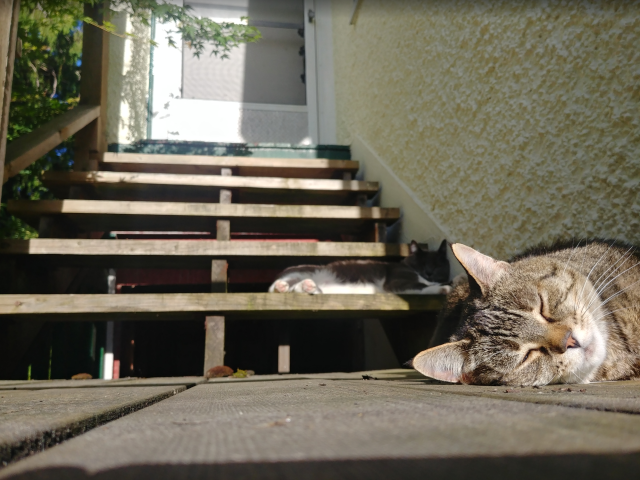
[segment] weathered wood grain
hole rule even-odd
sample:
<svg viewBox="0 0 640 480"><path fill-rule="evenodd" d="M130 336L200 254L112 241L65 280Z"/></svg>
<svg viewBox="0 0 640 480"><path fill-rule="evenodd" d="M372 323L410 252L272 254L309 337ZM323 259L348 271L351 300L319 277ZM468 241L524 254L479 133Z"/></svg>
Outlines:
<svg viewBox="0 0 640 480"><path fill-rule="evenodd" d="M46 172L42 178L46 186L95 185L134 185L145 186L156 185L165 186L214 187L232 189L254 189L287 190L339 192L353 192L375 194L379 188L379 184L375 182L348 180L286 178L270 177L249 177L214 175L199 175L119 172L96 171L92 172Z"/></svg>
<svg viewBox="0 0 640 480"><path fill-rule="evenodd" d="M104 154L100 170L110 170L140 172L174 173L193 174L220 174L221 168L232 168L235 174L242 176L277 177L306 178L329 178L338 174L342 179L342 172L358 172L360 162L348 160L306 159L220 156L139 154L133 153L113 153L109 152Z"/></svg>
<svg viewBox="0 0 640 480"><path fill-rule="evenodd" d="M51 120L32 132L19 137L8 145L4 170L4 182L30 165L62 142L100 116L100 106L80 105Z"/></svg>
<svg viewBox="0 0 640 480"><path fill-rule="evenodd" d="M106 294L84 295L39 295L33 294L11 295L0 295L0 316L11 316L15 318L42 316L52 320L94 320L96 316L126 316L138 319L170 319L197 315L200 319L203 314L248 318L267 318L270 314L283 318L336 317L353 313L359 316L372 315L403 315L441 309L443 300L442 296L381 294L369 295L322 295L255 293L207 293L203 294L152 294L110 295Z"/></svg>
<svg viewBox="0 0 640 480"><path fill-rule="evenodd" d="M371 479L477 479L514 478L527 480L576 478L585 479L630 479L640 466L640 418L636 415L597 412L551 405L538 405L412 389L388 382L377 386L376 381L300 380L252 382L234 381L201 385L65 443L52 450L12 465L0 474L6 478L87 478L114 479L144 478L165 479L221 479L256 478L279 479Z"/></svg>
<svg viewBox="0 0 640 480"><path fill-rule="evenodd" d="M39 390L20 389L12 391L2 390L0 396L0 462L11 462L45 449L105 423L111 421L174 395L186 389L183 384L162 386L140 386L136 388L125 388L114 386L107 388L46 388ZM78 387L82 381L71 382Z"/></svg>
<svg viewBox="0 0 640 480"><path fill-rule="evenodd" d="M9 213L22 218L30 224L37 226L41 217L45 216L69 219L79 229L87 231L129 230L144 231L214 231L216 220L232 220L232 232L262 232L311 233L331 230L344 233L361 231L365 225L375 222L393 223L400 218L400 210L395 208L331 206L281 205L185 203L175 202L141 202L82 200L9 200L7 207Z"/></svg>
<svg viewBox="0 0 640 480"><path fill-rule="evenodd" d="M0 240L0 258L17 258L22 265L47 266L83 266L125 268L145 267L170 268L209 268L213 259L226 259L232 268L254 268L257 263L263 268L281 268L297 264L323 264L342 259L380 259L396 261L409 255L408 244L388 244L361 242L247 242L240 241L220 242L212 240L99 240L73 239L38 239L27 240Z"/></svg>

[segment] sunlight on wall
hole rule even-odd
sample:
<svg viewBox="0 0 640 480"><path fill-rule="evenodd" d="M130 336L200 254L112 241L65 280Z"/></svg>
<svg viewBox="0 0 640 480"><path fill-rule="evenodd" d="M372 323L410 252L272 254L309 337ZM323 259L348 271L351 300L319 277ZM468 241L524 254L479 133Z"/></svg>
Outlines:
<svg viewBox="0 0 640 480"><path fill-rule="evenodd" d="M109 51L107 137L108 143L132 143L147 137L147 124L148 106L147 99L149 87L150 35L150 27L144 25L139 22L132 22L125 13L113 14L112 22L116 27L118 33L131 32L135 37L125 39L114 35L110 36Z"/></svg>
<svg viewBox="0 0 640 480"><path fill-rule="evenodd" d="M452 233L449 240L463 242L504 258L532 244L562 236L615 236L640 244L640 3L624 1L567 1L561 7L552 2L492 1L363 0L354 26L350 25L352 1L333 0L334 49L339 143L348 143L358 136L368 143L393 171L430 210L434 219Z"/></svg>

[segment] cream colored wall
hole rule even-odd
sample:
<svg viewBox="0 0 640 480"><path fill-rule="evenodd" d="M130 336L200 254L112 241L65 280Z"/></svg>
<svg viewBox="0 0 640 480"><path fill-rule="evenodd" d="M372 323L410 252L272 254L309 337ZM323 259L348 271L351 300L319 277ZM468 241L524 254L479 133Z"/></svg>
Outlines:
<svg viewBox="0 0 640 480"><path fill-rule="evenodd" d="M136 21L132 22L126 13L117 13L112 16L112 22L116 27L118 33L128 32L134 35L125 39L115 35L110 36L109 53L107 131L107 137L108 143L132 143L147 137L147 122L149 82L150 50L150 28Z"/></svg>
<svg viewBox="0 0 640 480"><path fill-rule="evenodd" d="M362 0L354 26L348 24L353 9L351 0L332 0L338 134L339 143L366 144L371 152L355 147L365 163L386 165L421 205L425 213L405 214L405 224L426 225L425 238L446 234L450 241L460 241L502 258L538 242L569 235L618 237L640 245L640 2L610 1L549 1Z"/></svg>

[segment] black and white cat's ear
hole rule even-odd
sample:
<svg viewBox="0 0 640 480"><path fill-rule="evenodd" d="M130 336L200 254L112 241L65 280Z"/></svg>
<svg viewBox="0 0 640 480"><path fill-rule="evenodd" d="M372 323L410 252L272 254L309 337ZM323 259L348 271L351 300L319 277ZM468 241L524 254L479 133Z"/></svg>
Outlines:
<svg viewBox="0 0 640 480"><path fill-rule="evenodd" d="M445 344L420 352L412 361L412 367L424 375L442 381L456 383L460 382L464 360L464 354L462 346L467 342L462 340Z"/></svg>
<svg viewBox="0 0 640 480"><path fill-rule="evenodd" d="M438 250L438 254L442 256L446 256L448 243L446 239L444 239L441 243Z"/></svg>
<svg viewBox="0 0 640 480"><path fill-rule="evenodd" d="M418 244L415 240L412 240L409 246L410 252L412 254L414 254L422 250ZM428 250L428 246L426 249Z"/></svg>
<svg viewBox="0 0 640 480"><path fill-rule="evenodd" d="M452 245L452 251L467 272L477 283L483 293L486 293L495 283L510 267L508 263L496 260L477 251L472 248L462 244L457 243Z"/></svg>

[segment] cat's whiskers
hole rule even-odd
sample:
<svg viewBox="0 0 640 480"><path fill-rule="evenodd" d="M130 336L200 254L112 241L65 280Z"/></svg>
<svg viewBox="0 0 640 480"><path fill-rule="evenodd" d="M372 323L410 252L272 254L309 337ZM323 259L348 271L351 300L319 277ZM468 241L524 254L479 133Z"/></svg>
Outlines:
<svg viewBox="0 0 640 480"><path fill-rule="evenodd" d="M615 244L616 240L614 239L607 249L600 257L593 266L586 277L582 288L579 296L582 296L583 293L590 276L593 271L599 263L605 256L609 251L614 244Z"/></svg>
<svg viewBox="0 0 640 480"><path fill-rule="evenodd" d="M639 261L632 266L617 275L609 281L605 287L598 291L598 297L601 297L601 295L610 283L614 281L622 275L629 271L630 270L640 265ZM626 288L620 291L613 296L616 296L630 287L626 287ZM589 304L589 306L594 302L597 297L594 297ZM607 304L606 300L602 305ZM633 282L635 283L631 285L633 285L638 282ZM612 298L610 295L609 299Z"/></svg>
<svg viewBox="0 0 640 480"><path fill-rule="evenodd" d="M627 259L633 255L632 251L634 248L632 245L627 251L603 272L601 274L597 279L593 282L595 290L599 293L598 289L600 289L598 285L602 286L603 283L616 271L620 268L621 265L625 263ZM616 267L616 266L622 259L623 263ZM604 275L606 277L601 281L601 280ZM612 268L614 270L610 273L609 273Z"/></svg>
<svg viewBox="0 0 640 480"><path fill-rule="evenodd" d="M606 305L608 303L616 297L621 294L628 290L630 288L634 286L639 283L640 283L640 279L639 279L626 287L615 294L607 298L602 304L602 306Z"/></svg>
<svg viewBox="0 0 640 480"><path fill-rule="evenodd" d="M563 276L575 252L578 248L582 240L583 239L579 239L578 243L574 248L572 245L572 252L568 260L566 261L565 266L563 272Z"/></svg>
<svg viewBox="0 0 640 480"><path fill-rule="evenodd" d="M625 264L628 259L631 258L632 253L627 257L627 253L634 247L631 247L625 254L621 259L624 258L624 262L614 269L594 290L590 299L588 306L590 306L596 299L600 298L609 285L623 274L638 265L640 262L637 263L631 267L611 278L614 273ZM604 282L609 279L609 280L605 285Z"/></svg>

